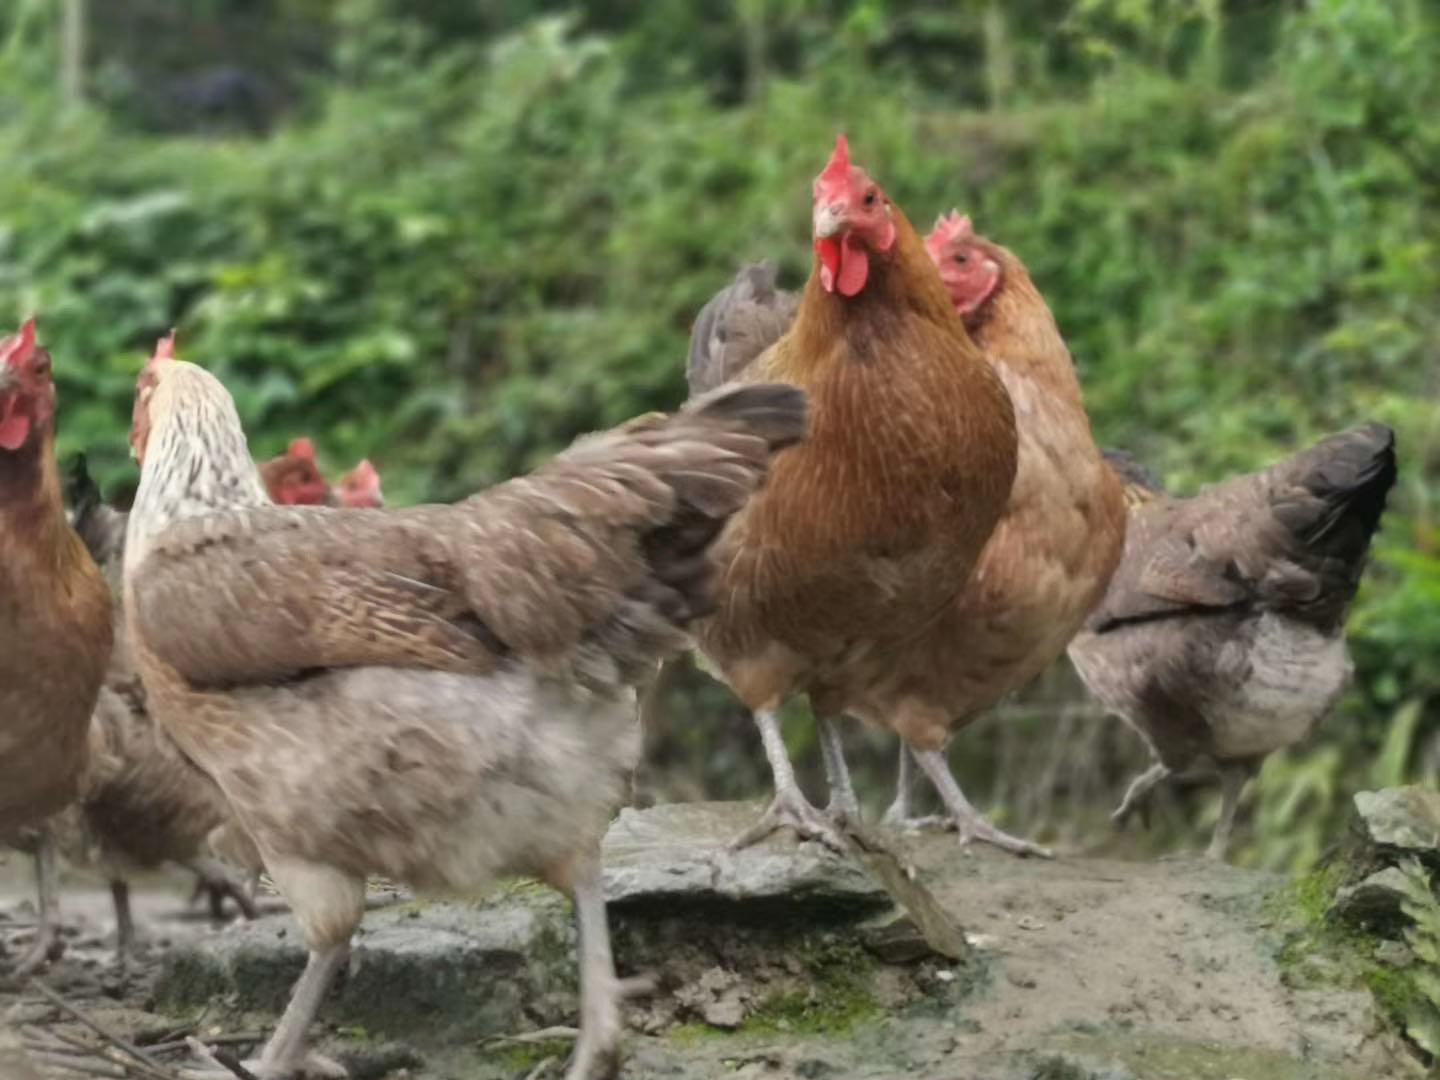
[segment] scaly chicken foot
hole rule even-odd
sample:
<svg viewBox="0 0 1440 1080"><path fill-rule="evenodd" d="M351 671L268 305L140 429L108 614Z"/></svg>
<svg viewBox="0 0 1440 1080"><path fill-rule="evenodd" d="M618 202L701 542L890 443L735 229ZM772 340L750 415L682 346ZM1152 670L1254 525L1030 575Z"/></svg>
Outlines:
<svg viewBox="0 0 1440 1080"><path fill-rule="evenodd" d="M38 838L33 855L36 871L38 906L35 940L22 956L12 973L15 979L22 980L41 971L60 958L66 947L60 931L58 873L56 849L52 834L46 827Z"/></svg>
<svg viewBox="0 0 1440 1080"><path fill-rule="evenodd" d="M916 750L912 749L915 760L933 784L958 832L962 846L979 840L1015 854L1054 858L1050 849L1004 832L986 820L969 802L950 771L948 763L943 753L937 750Z"/></svg>
<svg viewBox="0 0 1440 1080"><path fill-rule="evenodd" d="M843 743L838 724L833 718L819 717L817 723L820 746L828 783L830 797L825 811L826 815L842 829L863 824L861 811L844 754Z"/></svg>
<svg viewBox="0 0 1440 1080"><path fill-rule="evenodd" d="M775 797L760 819L731 842L729 850L739 850L754 844L782 828L789 828L802 838L818 842L840 854L846 853L849 847L836 825L821 811L812 805L800 790L782 738L777 714L769 709L755 712L755 718L775 782Z"/></svg>
<svg viewBox="0 0 1440 1080"><path fill-rule="evenodd" d="M1157 762L1148 769L1133 779L1127 789L1120 804L1111 814L1111 821L1116 827L1123 826L1136 811L1142 813L1142 821L1148 828L1148 813L1149 797L1154 788L1171 775L1171 770L1161 763Z"/></svg>

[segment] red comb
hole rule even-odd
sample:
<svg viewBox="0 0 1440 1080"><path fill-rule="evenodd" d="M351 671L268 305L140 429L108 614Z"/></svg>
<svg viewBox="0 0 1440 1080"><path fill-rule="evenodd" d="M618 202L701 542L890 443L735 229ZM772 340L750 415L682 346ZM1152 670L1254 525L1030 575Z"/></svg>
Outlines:
<svg viewBox="0 0 1440 1080"><path fill-rule="evenodd" d="M176 329L172 328L168 335L158 340L151 358L152 361L175 360Z"/></svg>
<svg viewBox="0 0 1440 1080"><path fill-rule="evenodd" d="M13 340L13 343L3 355L4 364L23 361L33 353L36 342L36 323L33 316L23 323L17 333L7 340Z"/></svg>
<svg viewBox="0 0 1440 1080"><path fill-rule="evenodd" d="M362 459L351 471L345 479L354 483L369 486L374 486L379 484L380 479L378 471L368 459Z"/></svg>
<svg viewBox="0 0 1440 1080"><path fill-rule="evenodd" d="M973 225L968 215L961 215L957 210L953 210L947 215L941 215L930 235L943 244L962 238L972 238L974 234Z"/></svg>
<svg viewBox="0 0 1440 1080"><path fill-rule="evenodd" d="M842 133L837 135L835 148L829 161L818 179L824 184L842 183L848 180L851 163L848 141L845 135Z"/></svg>
<svg viewBox="0 0 1440 1080"><path fill-rule="evenodd" d="M307 437L299 437L291 441L287 452L289 456L313 462L316 460L316 453L312 441Z"/></svg>

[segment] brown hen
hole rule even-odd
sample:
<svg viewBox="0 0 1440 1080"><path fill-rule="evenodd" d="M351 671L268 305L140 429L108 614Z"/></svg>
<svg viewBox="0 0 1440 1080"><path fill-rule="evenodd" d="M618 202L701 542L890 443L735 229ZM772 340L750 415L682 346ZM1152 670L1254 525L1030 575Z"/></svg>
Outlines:
<svg viewBox="0 0 1440 1080"><path fill-rule="evenodd" d="M811 398L812 426L807 443L778 461L766 489L732 522L719 546L721 573L716 614L698 627L701 650L756 718L775 780L776 798L756 827L737 840L746 844L783 825L839 848L844 843L831 823L800 792L779 731L778 708L791 694L807 693L818 720L835 816L859 816L833 722L846 712L889 726L924 750L943 742L946 672L910 660L931 652L1005 504L1015 472L1016 438L1013 412L1004 387L964 328L916 231L874 181L851 161L844 137L815 183L813 217L816 260L792 325L773 345L735 372L722 352L701 350L719 370L692 361L689 374L693 388L727 378L784 380L804 388Z"/></svg>
<svg viewBox="0 0 1440 1080"><path fill-rule="evenodd" d="M35 851L40 889L42 933L19 968L33 971L54 948L55 852L46 820L75 798L88 760L86 733L111 650L110 593L96 564L66 519L54 449L55 393L49 353L37 345L34 320L0 342L0 641L0 837Z"/></svg>
<svg viewBox="0 0 1440 1080"><path fill-rule="evenodd" d="M925 649L911 656L911 662L945 671L944 695L927 731L901 748L897 798L885 817L891 823L907 822L912 754L941 796L948 823L958 828L962 841L980 839L1021 854L1050 854L1047 850L998 830L977 813L954 780L940 747L946 738L1011 691L1026 685L1059 656L1103 593L1123 550L1126 516L1121 486L1095 445L1072 360L1051 313L1018 256L975 233L969 219L953 213L939 221L926 242L958 311L1007 389L1015 409L1019 443L1018 466L1006 509L985 547L974 577Z"/></svg>

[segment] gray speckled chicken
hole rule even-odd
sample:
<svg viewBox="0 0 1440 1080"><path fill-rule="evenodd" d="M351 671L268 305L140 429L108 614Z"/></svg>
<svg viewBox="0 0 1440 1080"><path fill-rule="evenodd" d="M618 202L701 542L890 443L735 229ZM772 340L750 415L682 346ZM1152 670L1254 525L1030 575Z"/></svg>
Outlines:
<svg viewBox="0 0 1440 1080"><path fill-rule="evenodd" d="M683 627L713 605L710 544L766 477L772 454L802 438L805 396L793 387L770 384L720 390L672 416L651 415L580 441L541 469L454 505L383 511L269 506L229 394L213 375L175 359L164 343L139 377L131 440L143 469L126 543L125 598L132 644L156 720L217 783L301 926L311 956L279 1025L252 1070L265 1080L344 1073L308 1051L307 1030L363 915L365 877L372 873L422 886L470 889L504 873L537 876L574 897L580 934L581 1030L569 1077L613 1076L618 1069L620 1021L600 877L599 842L639 756L633 684L689 643Z"/></svg>
<svg viewBox="0 0 1440 1080"><path fill-rule="evenodd" d="M1236 477L1182 500L1164 495L1151 477L1123 455L1107 454L1125 482L1131 516L1124 553L1103 600L1069 647L1069 656L1094 696L1148 740L1157 762L1133 781L1114 817L1123 823L1152 788L1172 774L1218 768L1223 804L1207 854L1224 859L1243 787L1267 754L1305 738L1337 701L1353 670L1342 628L1396 472L1394 432L1375 422L1333 436L1258 473Z"/></svg>

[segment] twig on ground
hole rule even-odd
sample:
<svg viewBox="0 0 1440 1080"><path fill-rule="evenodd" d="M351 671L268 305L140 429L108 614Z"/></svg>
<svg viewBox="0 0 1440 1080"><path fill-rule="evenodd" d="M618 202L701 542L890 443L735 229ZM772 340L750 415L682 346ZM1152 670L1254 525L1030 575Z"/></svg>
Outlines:
<svg viewBox="0 0 1440 1080"><path fill-rule="evenodd" d="M265 1035L261 1032L243 1032L234 1034L210 1036L201 1041L210 1046L223 1045L239 1045L264 1042ZM146 1048L150 1053L159 1055L189 1049L188 1039L195 1036L188 1034L181 1038L167 1042L150 1044Z"/></svg>
<svg viewBox="0 0 1440 1080"><path fill-rule="evenodd" d="M577 1040L580 1034L577 1028L562 1026L553 1026L536 1031L510 1035L493 1036L482 1041L482 1046L497 1043L507 1043L530 1044L556 1040Z"/></svg>
<svg viewBox="0 0 1440 1080"><path fill-rule="evenodd" d="M62 1012L84 1025L111 1045L122 1051L137 1063L135 1070L142 1072L153 1080L178 1080L176 1074L153 1059L143 1051L110 1030L70 1003L38 979L31 979L29 986Z"/></svg>
<svg viewBox="0 0 1440 1080"><path fill-rule="evenodd" d="M229 1071L239 1080L259 1080L256 1076L251 1072L232 1055L221 1050L208 1047L196 1037L190 1035L185 1041L191 1052L205 1062Z"/></svg>

